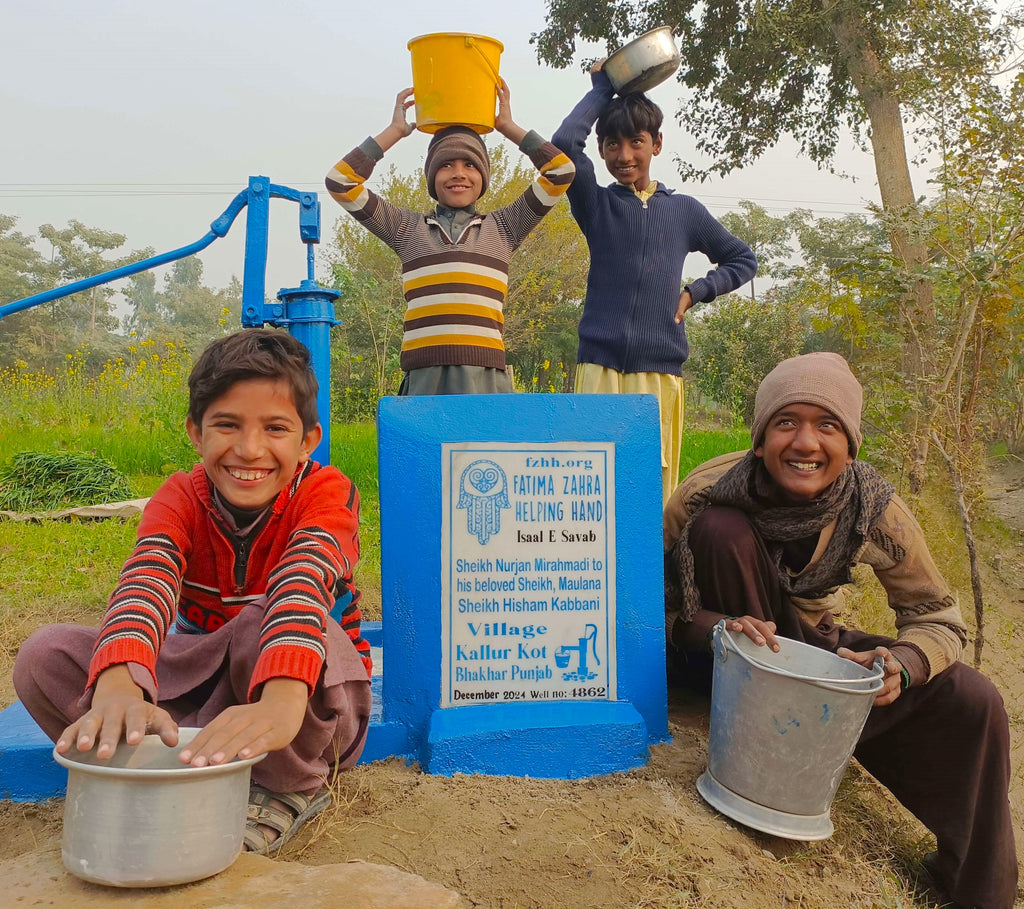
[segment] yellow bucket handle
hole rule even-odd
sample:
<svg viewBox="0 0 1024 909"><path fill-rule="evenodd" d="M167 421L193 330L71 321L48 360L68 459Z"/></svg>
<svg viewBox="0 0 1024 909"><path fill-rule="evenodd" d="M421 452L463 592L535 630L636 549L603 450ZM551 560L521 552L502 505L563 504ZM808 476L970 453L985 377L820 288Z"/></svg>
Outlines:
<svg viewBox="0 0 1024 909"><path fill-rule="evenodd" d="M499 74L490 61L476 43L474 36L468 34L465 38L465 45L476 50L494 78L496 87L500 87L501 81Z"/></svg>

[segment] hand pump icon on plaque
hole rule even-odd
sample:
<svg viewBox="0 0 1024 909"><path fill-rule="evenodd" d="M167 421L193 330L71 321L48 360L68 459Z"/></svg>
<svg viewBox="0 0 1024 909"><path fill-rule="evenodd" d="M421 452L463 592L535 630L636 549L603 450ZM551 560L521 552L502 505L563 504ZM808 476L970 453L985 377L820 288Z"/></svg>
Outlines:
<svg viewBox="0 0 1024 909"><path fill-rule="evenodd" d="M572 653L576 653L577 669L562 672L563 681L586 681L596 678L596 673L590 671L587 663L588 651L592 653L595 664L600 665L600 661L597 654L597 635L598 629L596 625L588 623L585 627L584 636L580 637L577 645L562 645L554 655L556 666L560 669L564 670L568 669L573 658Z"/></svg>

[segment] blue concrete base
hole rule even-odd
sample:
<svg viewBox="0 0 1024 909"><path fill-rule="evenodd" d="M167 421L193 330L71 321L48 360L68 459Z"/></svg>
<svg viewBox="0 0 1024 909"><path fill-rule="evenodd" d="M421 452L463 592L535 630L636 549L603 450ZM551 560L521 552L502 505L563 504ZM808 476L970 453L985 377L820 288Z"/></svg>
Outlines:
<svg viewBox="0 0 1024 909"><path fill-rule="evenodd" d="M387 719L407 727L409 752L429 774L451 775L457 772L549 778L578 778L624 771L646 764L649 745L668 739L663 595L660 430L657 399L650 395L548 395L515 394L382 397L378 411L382 600L384 648L391 655L386 677ZM615 572L584 578L600 581L598 609L580 617L579 630L595 621L593 657L599 630L603 655L594 662L607 675L593 685L612 695L608 701L564 700L568 691L538 685L539 695L513 684L494 689L491 704L455 696L451 654L477 633L460 615L457 591L472 591L475 581L507 581L499 560L531 566L518 578L560 586L569 576L536 565L540 555L560 556L560 544L536 550L530 546L543 540L555 544L559 527L591 530L589 556ZM493 461L501 486L489 498L483 485L466 494L468 502L488 502L488 534L470 530L469 510L460 493L464 454ZM495 670L496 676L466 676L465 682L513 680L512 636L484 630L478 657L465 650L463 668ZM560 630L539 644L519 669L561 670L554 653L577 643L561 607L541 605L527 619L544 625L550 615ZM479 618L478 628L500 628L526 618L495 595L484 606L497 614ZM582 499L568 491L594 487L585 502L603 506L592 518L573 516ZM550 508L544 529L530 516L539 501ZM541 539L522 538L521 528L548 531ZM545 489L539 500L530 485Z"/></svg>
<svg viewBox="0 0 1024 909"><path fill-rule="evenodd" d="M20 802L35 802L64 795L66 790L67 771L52 759L53 744L39 728L20 702L16 702L0 713L0 798Z"/></svg>
<svg viewBox="0 0 1024 909"><path fill-rule="evenodd" d="M371 714L371 721L368 731L365 746L358 763L363 764L395 757L401 757L409 759L408 730L401 724L374 719ZM374 712L379 711L379 690L374 690Z"/></svg>
<svg viewBox="0 0 1024 909"><path fill-rule="evenodd" d="M426 748L426 771L433 774L450 776L457 772L542 778L573 779L626 771L646 764L649 755L647 726L638 711L630 703L601 701L561 702L458 707L435 711L432 715ZM565 748L565 742L578 742L579 748ZM564 744L556 749L551 744L556 741Z"/></svg>

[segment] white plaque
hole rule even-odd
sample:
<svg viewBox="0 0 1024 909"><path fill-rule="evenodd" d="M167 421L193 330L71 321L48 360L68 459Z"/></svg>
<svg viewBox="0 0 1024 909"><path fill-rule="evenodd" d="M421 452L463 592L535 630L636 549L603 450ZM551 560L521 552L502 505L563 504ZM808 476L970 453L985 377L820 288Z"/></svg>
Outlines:
<svg viewBox="0 0 1024 909"><path fill-rule="evenodd" d="M442 443L442 674L441 707L524 701L616 699L614 478L614 443L488 443Z"/></svg>

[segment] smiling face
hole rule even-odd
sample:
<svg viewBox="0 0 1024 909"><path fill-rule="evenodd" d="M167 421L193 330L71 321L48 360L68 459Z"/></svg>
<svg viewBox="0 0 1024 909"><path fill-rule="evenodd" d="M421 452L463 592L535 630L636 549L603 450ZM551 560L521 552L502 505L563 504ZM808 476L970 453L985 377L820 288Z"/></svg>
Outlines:
<svg viewBox="0 0 1024 909"><path fill-rule="evenodd" d="M201 458L208 477L223 497L234 506L247 510L261 509L272 502L291 480L297 467L307 461L323 434L318 423L306 432L295 406L289 384L285 381L259 378L236 382L221 396L212 402L203 413L200 427L190 417L186 424L188 435Z"/></svg>
<svg viewBox="0 0 1024 909"><path fill-rule="evenodd" d="M850 450L849 440L840 421L831 413L820 406L802 403L785 405L769 419L762 443L754 449L755 455L761 458L770 475L791 501L802 503L812 500L828 489L853 459Z"/></svg>
<svg viewBox="0 0 1024 909"><path fill-rule="evenodd" d="M462 208L473 204L482 196L483 178L478 168L472 161L461 158L454 158L442 162L437 172L434 183L435 195L440 203L450 208Z"/></svg>
<svg viewBox="0 0 1024 909"><path fill-rule="evenodd" d="M632 137L616 136L606 136L601 142L599 147L601 155L610 173L622 185L634 187L639 190L646 190L650 182L650 168L652 158L660 153L662 146L662 136L660 131L655 138L645 130Z"/></svg>

